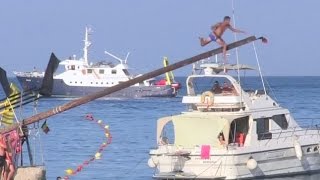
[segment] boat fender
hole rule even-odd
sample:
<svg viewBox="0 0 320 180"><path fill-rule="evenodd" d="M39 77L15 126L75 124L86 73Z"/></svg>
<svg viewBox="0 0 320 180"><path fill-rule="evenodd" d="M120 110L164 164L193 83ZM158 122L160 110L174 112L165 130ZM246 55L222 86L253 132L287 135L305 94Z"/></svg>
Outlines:
<svg viewBox="0 0 320 180"><path fill-rule="evenodd" d="M294 147L296 154L297 158L300 160L301 160L303 155L301 146L297 139L295 139L294 142Z"/></svg>
<svg viewBox="0 0 320 180"><path fill-rule="evenodd" d="M149 158L148 161L148 166L152 168L155 168L156 167L158 163L158 159L156 158Z"/></svg>
<svg viewBox="0 0 320 180"><path fill-rule="evenodd" d="M247 162L247 164L246 164L248 169L251 170L253 170L257 168L257 161L251 157Z"/></svg>
<svg viewBox="0 0 320 180"><path fill-rule="evenodd" d="M201 103L205 103L209 106L213 105L214 103L214 96L213 92L209 91L206 91L202 93L201 98Z"/></svg>

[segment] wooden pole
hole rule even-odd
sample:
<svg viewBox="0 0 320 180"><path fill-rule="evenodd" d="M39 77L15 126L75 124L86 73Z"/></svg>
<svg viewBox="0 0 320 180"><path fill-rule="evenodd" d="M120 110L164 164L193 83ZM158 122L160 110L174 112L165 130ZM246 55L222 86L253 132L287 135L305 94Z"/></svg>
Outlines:
<svg viewBox="0 0 320 180"><path fill-rule="evenodd" d="M71 101L63 105L59 106L47 111L39 113L35 115L25 119L22 121L24 125L28 125L34 123L70 109L81 105L102 97L131 86L135 84L143 81L160 75L165 73L185 66L196 62L200 60L205 59L217 54L222 53L222 47L216 49L208 51L187 59L178 62L170 65L150 72L122 83L116 85L111 87L105 88L104 90L82 97ZM259 39L264 39L261 37L257 39L254 35L249 37L232 43L226 46L228 50L241 46ZM13 130L17 128L20 124L15 124L4 129L0 130L0 133L5 133Z"/></svg>

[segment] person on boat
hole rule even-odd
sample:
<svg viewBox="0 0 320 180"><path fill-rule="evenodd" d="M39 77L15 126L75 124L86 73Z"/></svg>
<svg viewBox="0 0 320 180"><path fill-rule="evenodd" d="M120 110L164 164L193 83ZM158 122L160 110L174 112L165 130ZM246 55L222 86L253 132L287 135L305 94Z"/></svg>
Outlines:
<svg viewBox="0 0 320 180"><path fill-rule="evenodd" d="M220 145L225 145L226 144L223 133L221 132L220 134L219 132L218 139L220 143Z"/></svg>
<svg viewBox="0 0 320 180"><path fill-rule="evenodd" d="M222 91L228 92L232 91L231 87L225 82L223 84Z"/></svg>
<svg viewBox="0 0 320 180"><path fill-rule="evenodd" d="M201 47L202 46L204 46L208 44L213 41L214 41L220 45L221 45L223 49L223 53L224 63L228 63L227 62L226 56L227 46L225 42L222 38L222 36L226 29L229 29L234 32L239 33L245 33L244 31L236 29L230 24L231 19L229 16L225 16L222 22L219 22L212 26L211 27L212 32L211 32L207 38L199 37Z"/></svg>
<svg viewBox="0 0 320 180"><path fill-rule="evenodd" d="M220 94L222 91L221 87L218 81L215 81L213 87L212 88L212 92L216 94Z"/></svg>
<svg viewBox="0 0 320 180"><path fill-rule="evenodd" d="M229 83L224 82L222 88L222 92L224 95L228 95L232 94L233 95L237 95L238 94L233 85L231 84L227 84Z"/></svg>

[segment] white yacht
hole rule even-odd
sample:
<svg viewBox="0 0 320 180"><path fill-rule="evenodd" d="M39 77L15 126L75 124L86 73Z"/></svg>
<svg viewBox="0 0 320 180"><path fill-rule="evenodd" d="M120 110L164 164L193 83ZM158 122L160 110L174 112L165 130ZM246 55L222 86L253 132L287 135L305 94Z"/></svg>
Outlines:
<svg viewBox="0 0 320 180"><path fill-rule="evenodd" d="M83 53L84 51L83 57L79 59L76 59L75 55L63 61L58 65L63 66L63 72L54 74L54 82L52 92L52 96L63 97L84 96L118 84L125 81L132 79L137 76L131 74L127 63L128 53L126 58L122 59L106 51L105 53L116 59L119 63L115 64L109 62L103 61L95 63L89 62L88 57L88 51L91 44L89 40L90 28L86 28L85 35ZM180 87L179 84L172 79L164 81L158 82L154 79L149 79L122 90L108 95L112 97L126 97L130 98L135 97L172 97L176 96L177 92ZM39 89L42 83L44 73L35 70L31 72L14 72L17 78L24 90L35 89Z"/></svg>
<svg viewBox="0 0 320 180"><path fill-rule="evenodd" d="M161 118L157 121L157 147L150 150L149 155L148 165L155 169L154 179L239 179L280 176L315 172L320 170L320 156L319 145L320 139L319 126L312 126L311 122L307 128L300 126L291 115L288 109L280 106L266 91L259 64L257 69L261 76L262 90L245 90L239 78L230 75L234 69L238 74L242 71L253 70L251 66L238 64L234 65L223 65L216 63L206 63L200 65L200 72L189 76L186 81L187 95L183 97L182 103L187 105L187 111L180 114Z"/></svg>

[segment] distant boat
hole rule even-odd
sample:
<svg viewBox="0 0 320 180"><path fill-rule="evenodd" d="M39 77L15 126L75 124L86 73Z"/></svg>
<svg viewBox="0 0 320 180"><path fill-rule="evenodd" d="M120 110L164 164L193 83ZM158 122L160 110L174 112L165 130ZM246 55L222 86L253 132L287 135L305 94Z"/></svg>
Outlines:
<svg viewBox="0 0 320 180"><path fill-rule="evenodd" d="M88 51L91 44L89 37L91 30L86 27L85 32L84 48L83 49L84 53L82 58L78 59L74 56L60 62L59 66L64 66L63 72L54 74L54 82L52 92L52 96L57 97L73 97L84 96L121 83L142 75L135 76L131 74L127 63L128 53L126 58L122 59L106 51L104 52L119 61L116 65L110 62L102 61L94 63L88 61ZM164 83L163 81L157 82L154 78L143 81L120 91L108 95L108 97L122 97L126 98L149 97L172 97L176 96L179 88L180 88L180 84L174 81L173 75L171 79L166 78ZM34 89L39 89L42 83L42 80L44 76L44 72L40 72L34 69L32 72L14 72L19 82L24 90Z"/></svg>

